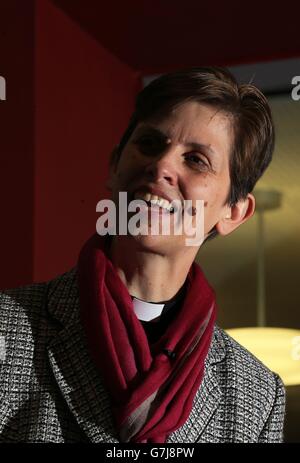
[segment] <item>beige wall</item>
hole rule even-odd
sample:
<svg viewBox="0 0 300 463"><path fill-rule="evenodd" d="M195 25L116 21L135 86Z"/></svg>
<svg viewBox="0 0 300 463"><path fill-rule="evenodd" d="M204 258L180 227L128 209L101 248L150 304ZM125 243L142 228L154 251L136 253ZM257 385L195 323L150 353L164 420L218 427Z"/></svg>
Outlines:
<svg viewBox="0 0 300 463"><path fill-rule="evenodd" d="M300 102L295 102L288 96L277 96L270 99L276 128L276 145L273 161L264 176L257 184L258 189L276 189L282 193L282 206L278 209L265 213L265 246L267 322L271 326L280 326L300 328L300 287L299 283L300 269L300 183ZM229 236L217 238L203 246L198 254L197 259L216 290L219 304L219 323L223 328L254 325L256 318L256 257L257 235L257 218L255 214L250 220Z"/></svg>

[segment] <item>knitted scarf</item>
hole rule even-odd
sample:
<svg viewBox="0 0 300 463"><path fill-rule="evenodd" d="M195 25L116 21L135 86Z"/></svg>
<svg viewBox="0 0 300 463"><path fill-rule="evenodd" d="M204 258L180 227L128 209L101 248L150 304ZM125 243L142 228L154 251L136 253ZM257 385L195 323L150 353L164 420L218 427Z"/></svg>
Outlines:
<svg viewBox="0 0 300 463"><path fill-rule="evenodd" d="M85 244L81 250L78 262L79 293L82 323L85 331L91 356L99 370L105 386L110 396L114 421L120 442L149 443L164 443L169 435L185 423L191 411L194 397L201 383L204 372L204 362L210 346L216 314L215 296L199 266L194 262L191 266L187 276L187 292L180 312L167 328L159 340L150 346L144 328L134 312L132 300L127 288L122 281L107 252L108 238L95 234Z"/></svg>

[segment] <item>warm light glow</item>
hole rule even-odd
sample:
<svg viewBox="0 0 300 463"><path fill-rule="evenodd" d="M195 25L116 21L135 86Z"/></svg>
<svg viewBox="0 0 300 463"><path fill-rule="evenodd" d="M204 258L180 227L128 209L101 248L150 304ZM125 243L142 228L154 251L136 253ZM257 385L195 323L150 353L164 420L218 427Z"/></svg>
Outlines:
<svg viewBox="0 0 300 463"><path fill-rule="evenodd" d="M249 328L245 328L229 329L225 331L254 355L271 370L278 374L281 378L286 386L300 384L300 330L282 328L253 327Z"/></svg>

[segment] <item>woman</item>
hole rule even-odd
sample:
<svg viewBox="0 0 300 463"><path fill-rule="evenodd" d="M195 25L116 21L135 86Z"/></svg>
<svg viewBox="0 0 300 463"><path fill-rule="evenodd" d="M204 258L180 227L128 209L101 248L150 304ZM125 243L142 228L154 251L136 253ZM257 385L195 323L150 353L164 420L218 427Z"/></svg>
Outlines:
<svg viewBox="0 0 300 463"><path fill-rule="evenodd" d="M7 291L2 296L1 306L7 353L1 374L5 413L2 423L2 440L65 442L75 441L156 443L177 442L282 442L285 394L281 379L216 326L216 306L214 293L194 259L203 241L229 234L253 215L256 202L251 192L270 162L274 146L274 128L267 100L254 85L238 85L229 71L218 68L195 68L164 75L151 83L137 97L135 111L118 147L113 151L107 185L120 218L125 211L119 200L121 191L127 194L126 210L134 199L142 202L141 217L144 221L144 233L136 234L121 230L119 220L116 234L94 234L81 250L77 267L50 282ZM200 226L196 219L202 209L202 240L196 245L187 245L188 230ZM190 219L190 228L177 235L174 226L185 217ZM170 225L169 233L152 234L151 230L167 221ZM16 384L17 376L20 385L10 389L9 384Z"/></svg>

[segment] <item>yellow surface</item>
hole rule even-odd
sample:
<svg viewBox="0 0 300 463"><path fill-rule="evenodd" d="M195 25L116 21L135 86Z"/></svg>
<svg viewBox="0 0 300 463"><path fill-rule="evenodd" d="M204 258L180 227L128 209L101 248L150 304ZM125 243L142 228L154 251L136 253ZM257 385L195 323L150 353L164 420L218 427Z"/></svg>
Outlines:
<svg viewBox="0 0 300 463"><path fill-rule="evenodd" d="M286 386L293 385L300 385L300 330L283 328L251 327L249 328L239 328L225 330L229 335L253 354L272 371L278 373Z"/></svg>

